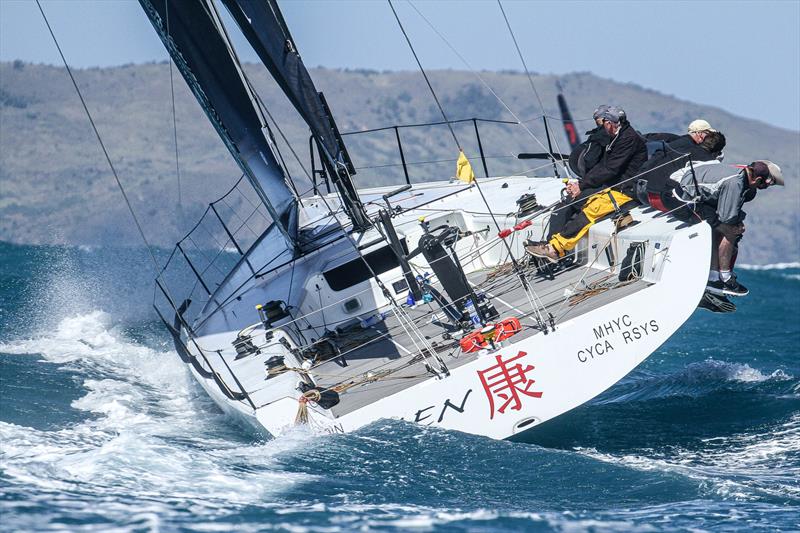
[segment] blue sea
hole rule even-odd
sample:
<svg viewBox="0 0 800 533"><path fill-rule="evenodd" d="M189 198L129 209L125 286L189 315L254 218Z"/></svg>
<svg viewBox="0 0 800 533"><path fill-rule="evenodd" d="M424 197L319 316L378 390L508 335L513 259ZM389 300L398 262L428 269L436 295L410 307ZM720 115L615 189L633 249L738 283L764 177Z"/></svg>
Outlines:
<svg viewBox="0 0 800 533"><path fill-rule="evenodd" d="M522 442L498 441L395 421L381 421L352 434L317 437L301 431L267 442L230 422L193 381L175 353L150 307L153 291L150 261L143 250L0 245L0 531L484 531L767 531L800 529L800 263L739 268L739 279L752 290L733 315L716 315L699 309L673 338L621 382L593 401L539 427Z"/></svg>

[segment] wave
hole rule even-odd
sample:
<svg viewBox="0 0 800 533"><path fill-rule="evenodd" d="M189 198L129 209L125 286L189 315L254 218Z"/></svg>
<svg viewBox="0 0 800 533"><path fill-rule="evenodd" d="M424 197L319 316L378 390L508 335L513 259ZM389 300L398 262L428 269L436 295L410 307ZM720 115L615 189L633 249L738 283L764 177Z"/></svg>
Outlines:
<svg viewBox="0 0 800 533"><path fill-rule="evenodd" d="M757 432L738 433L734 435L704 438L700 447L675 447L659 452L647 450L647 454L621 454L603 453L593 448L577 449L578 452L605 462L621 465L643 471L673 472L700 481L709 492L723 497L741 500L758 500L766 498L788 499L800 503L800 465L796 462L800 454L800 413L796 413L783 423L772 425Z"/></svg>
<svg viewBox="0 0 800 533"><path fill-rule="evenodd" d="M746 363L737 363L707 359L707 360L686 365L681 372L668 376L666 379L687 383L730 381L748 383L757 383L771 380L776 381L784 381L793 379L794 377L779 369L767 374L758 369L752 367Z"/></svg>
<svg viewBox="0 0 800 533"><path fill-rule="evenodd" d="M298 482L314 482L315 475L286 473L279 468L268 468L275 456L288 449L305 445L312 436L300 430L279 441L264 443L255 442L237 427L231 426L225 416L198 387L176 355L168 350L157 350L128 340L114 328L108 315L100 311L65 318L54 331L39 337L0 344L0 351L12 354L32 354L79 371L85 394L72 402L72 407L91 414L89 418L57 431L46 431L0 421L0 459L3 465L3 479L12 485L34 487L42 497L79 491L101 501L110 488L116 494L148 499L163 493L211 510L208 500L234 505L255 503ZM106 510L123 522L122 504L110 501ZM15 408L5 403L4 409Z"/></svg>
<svg viewBox="0 0 800 533"><path fill-rule="evenodd" d="M721 361L709 358L703 361L688 364L678 371L670 374L650 374L641 372L630 376L605 395L591 402L595 405L636 401L642 401L679 396L697 397L707 395L723 388L751 389L763 384L772 385L784 384L790 387L795 377L781 369L766 373L745 363Z"/></svg>
<svg viewBox="0 0 800 533"><path fill-rule="evenodd" d="M780 262L782 263L766 264L761 265L751 264L737 264L735 269L746 270L760 271L767 270L779 270L796 269L800 269L800 262Z"/></svg>

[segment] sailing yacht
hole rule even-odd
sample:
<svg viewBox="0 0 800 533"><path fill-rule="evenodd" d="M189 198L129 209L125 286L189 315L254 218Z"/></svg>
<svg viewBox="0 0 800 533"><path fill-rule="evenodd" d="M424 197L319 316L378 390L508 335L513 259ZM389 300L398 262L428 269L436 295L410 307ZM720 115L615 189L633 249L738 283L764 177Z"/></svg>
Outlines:
<svg viewBox="0 0 800 533"><path fill-rule="evenodd" d="M520 434L593 398L619 381L669 338L691 315L704 291L710 255L710 229L706 224L688 225L658 210L637 208L595 224L571 256L554 266L525 255L524 241L541 239L547 232L549 217L562 198L562 180L498 175L481 178L463 181L447 175L435 181L397 186L357 189L352 178L357 171L322 93L316 89L275 1L220 0L291 104L311 130L311 194L299 194L278 149L267 112L241 66L213 0L139 0L186 83L243 173L227 195L212 202L197 226L179 242L157 280L154 307L174 339L176 350L198 382L228 415L273 437L303 423L319 433L349 432L386 417L501 439ZM222 242L216 255L198 243L210 224Z"/></svg>

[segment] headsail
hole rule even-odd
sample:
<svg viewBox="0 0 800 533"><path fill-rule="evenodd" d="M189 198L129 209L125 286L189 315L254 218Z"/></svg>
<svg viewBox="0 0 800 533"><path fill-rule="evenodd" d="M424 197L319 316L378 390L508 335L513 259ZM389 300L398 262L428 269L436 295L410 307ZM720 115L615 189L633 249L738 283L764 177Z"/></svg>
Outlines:
<svg viewBox="0 0 800 533"><path fill-rule="evenodd" d="M562 93L562 89L559 83L557 85L559 91L557 98L562 118L563 124L571 150L574 150L577 146L581 144L581 141L574 122L572 118L565 99Z"/></svg>
<svg viewBox="0 0 800 533"><path fill-rule="evenodd" d="M212 0L138 0L149 18L186 82L236 161L251 182L291 247L295 246L297 231L297 211L296 200L287 184L284 173L276 159L264 129L266 123L255 105L252 93L244 77L234 51L230 44Z"/></svg>
<svg viewBox="0 0 800 533"><path fill-rule="evenodd" d="M243 33L266 67L293 105L309 126L321 149L323 162L331 175L344 201L345 209L356 227L364 227L370 224L362 208L350 175L355 173L333 119L321 93L317 91L309 74L301 59L291 35L275 0L254 1L250 0L222 0Z"/></svg>

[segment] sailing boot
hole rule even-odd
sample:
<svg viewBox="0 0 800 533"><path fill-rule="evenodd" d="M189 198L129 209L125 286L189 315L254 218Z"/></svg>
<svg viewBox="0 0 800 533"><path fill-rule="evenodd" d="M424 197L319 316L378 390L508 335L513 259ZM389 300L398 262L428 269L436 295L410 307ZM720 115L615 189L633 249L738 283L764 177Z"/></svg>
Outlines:
<svg viewBox="0 0 800 533"><path fill-rule="evenodd" d="M555 249L547 241L535 244L530 244L525 246L526 253L538 258L544 259L550 263L554 264L558 263L559 256Z"/></svg>
<svg viewBox="0 0 800 533"><path fill-rule="evenodd" d="M723 282L723 294L730 296L745 296L749 294L749 290L745 286L738 282L737 278L735 274L731 273L731 277L727 281Z"/></svg>
<svg viewBox="0 0 800 533"><path fill-rule="evenodd" d="M724 296L718 296L706 291L698 304L698 308L704 309L716 313L728 313L736 311L736 306Z"/></svg>

